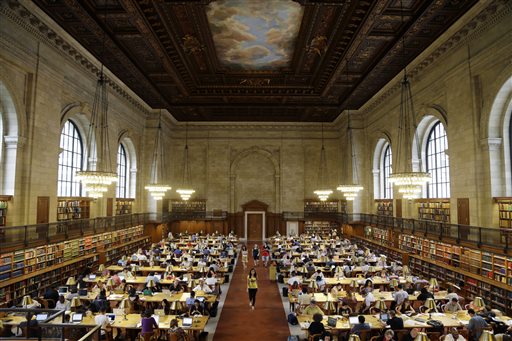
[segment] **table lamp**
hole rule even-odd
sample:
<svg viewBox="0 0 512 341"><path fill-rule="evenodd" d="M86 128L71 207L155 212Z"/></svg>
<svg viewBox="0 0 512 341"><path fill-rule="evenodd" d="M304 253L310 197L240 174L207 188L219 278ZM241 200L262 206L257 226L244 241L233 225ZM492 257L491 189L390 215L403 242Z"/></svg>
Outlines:
<svg viewBox="0 0 512 341"><path fill-rule="evenodd" d="M69 286L75 286L76 284L75 278L73 277L69 277L66 282L66 285Z"/></svg>
<svg viewBox="0 0 512 341"><path fill-rule="evenodd" d="M439 286L438 282L436 278L431 278L429 282L431 287L432 287L434 291L435 289L439 288Z"/></svg>
<svg viewBox="0 0 512 341"><path fill-rule="evenodd" d="M104 269L105 271L105 266L104 264L100 264L98 268L98 272L101 273L103 273Z"/></svg>
<svg viewBox="0 0 512 341"><path fill-rule="evenodd" d="M399 283L397 279L395 278L396 279L391 279L390 283L390 287L391 286L395 288L398 287Z"/></svg>
<svg viewBox="0 0 512 341"><path fill-rule="evenodd" d="M348 341L360 341L360 337L356 334L350 334L350 337L349 335Z"/></svg>
<svg viewBox="0 0 512 341"><path fill-rule="evenodd" d="M374 307L377 309L379 309L381 311L385 311L387 310L387 306L385 302L382 300L377 300L375 303Z"/></svg>
<svg viewBox="0 0 512 341"><path fill-rule="evenodd" d="M155 283L154 280L149 280L147 283L147 287L149 288L153 288L155 287Z"/></svg>
<svg viewBox="0 0 512 341"><path fill-rule="evenodd" d="M139 266L136 264L131 264L131 271L135 273L135 272L139 270Z"/></svg>
<svg viewBox="0 0 512 341"><path fill-rule="evenodd" d="M311 279L311 287L315 290L313 291L317 291L319 288L317 281L313 279L312 281Z"/></svg>
<svg viewBox="0 0 512 341"><path fill-rule="evenodd" d="M356 280L351 280L350 284L348 285L352 288L357 288L358 286L358 284Z"/></svg>
<svg viewBox="0 0 512 341"><path fill-rule="evenodd" d="M492 332L488 330L483 330L481 336L480 336L478 341L494 341L495 339L495 338L494 334L490 333Z"/></svg>
<svg viewBox="0 0 512 341"><path fill-rule="evenodd" d="M165 272L169 274L172 273L173 269L173 266L172 265L168 265L165 270Z"/></svg>
<svg viewBox="0 0 512 341"><path fill-rule="evenodd" d="M80 306L82 305L80 299L77 297L73 297L71 301L70 306L71 308L75 308Z"/></svg>
<svg viewBox="0 0 512 341"><path fill-rule="evenodd" d="M300 270L301 273L304 274L308 274L308 271L306 266L303 266Z"/></svg>
<svg viewBox="0 0 512 341"><path fill-rule="evenodd" d="M113 279L111 278L110 277L107 281L106 285L111 288L115 286L115 283Z"/></svg>
<svg viewBox="0 0 512 341"><path fill-rule="evenodd" d="M478 308L482 308L486 306L485 305L484 300L480 297L475 297L475 299L473 301L473 306Z"/></svg>
<svg viewBox="0 0 512 341"><path fill-rule="evenodd" d="M123 298L119 304L118 309L122 310L123 312L124 320L127 320L126 313L126 309L130 308L129 307L129 300L128 298Z"/></svg>
<svg viewBox="0 0 512 341"><path fill-rule="evenodd" d="M429 314L430 314L433 309L436 313L437 311L437 310L435 302L433 298L427 298L424 304L424 307L426 307Z"/></svg>
<svg viewBox="0 0 512 341"><path fill-rule="evenodd" d="M414 340L415 341L429 341L429 339L426 333L424 332L419 332Z"/></svg>
<svg viewBox="0 0 512 341"><path fill-rule="evenodd" d="M368 269L368 273L374 273L375 271L375 267L373 266L369 266Z"/></svg>
<svg viewBox="0 0 512 341"><path fill-rule="evenodd" d="M28 295L27 295L23 297L22 302L22 306L23 308L27 308L27 306L33 304L33 302L32 298Z"/></svg>

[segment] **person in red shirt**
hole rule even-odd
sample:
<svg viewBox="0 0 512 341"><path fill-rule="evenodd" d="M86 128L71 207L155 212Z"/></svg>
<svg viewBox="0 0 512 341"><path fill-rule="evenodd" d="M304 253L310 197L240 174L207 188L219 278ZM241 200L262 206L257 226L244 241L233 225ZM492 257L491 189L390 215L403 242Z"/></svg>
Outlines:
<svg viewBox="0 0 512 341"><path fill-rule="evenodd" d="M268 250L267 249L263 249L261 253L262 257L262 262L264 263L265 269L268 265L269 259L270 258L270 254Z"/></svg>

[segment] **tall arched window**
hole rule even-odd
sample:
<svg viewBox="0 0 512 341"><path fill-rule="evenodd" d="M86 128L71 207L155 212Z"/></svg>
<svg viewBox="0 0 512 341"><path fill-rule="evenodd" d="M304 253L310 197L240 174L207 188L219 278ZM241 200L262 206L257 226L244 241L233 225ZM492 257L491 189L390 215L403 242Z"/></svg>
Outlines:
<svg viewBox="0 0 512 341"><path fill-rule="evenodd" d="M389 177L392 172L392 152L390 144L387 144L384 150L383 158L382 162L383 186L383 198L388 199L393 198L393 189L392 185L389 181Z"/></svg>
<svg viewBox="0 0 512 341"><path fill-rule="evenodd" d="M119 145L117 156L117 169L118 179L116 187L116 198L124 198L128 197L127 187L128 179L128 165L126 152L125 148L121 142Z"/></svg>
<svg viewBox="0 0 512 341"><path fill-rule="evenodd" d="M58 172L58 196L63 196L67 197L74 196L81 196L82 192L81 183L75 179L75 172L82 170L83 164L83 145L81 136L75 124L71 120L67 120L61 132L60 144L61 152L59 155Z"/></svg>
<svg viewBox="0 0 512 341"><path fill-rule="evenodd" d="M427 186L427 198L450 198L450 185L449 160L446 154L448 147L446 131L442 123L439 121L433 125L428 135L426 147L426 170L432 175L432 179Z"/></svg>

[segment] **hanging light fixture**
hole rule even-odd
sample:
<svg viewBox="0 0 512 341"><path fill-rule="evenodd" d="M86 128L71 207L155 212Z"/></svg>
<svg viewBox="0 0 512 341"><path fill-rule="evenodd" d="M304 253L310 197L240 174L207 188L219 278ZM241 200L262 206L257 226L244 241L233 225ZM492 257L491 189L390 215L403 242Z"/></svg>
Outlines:
<svg viewBox="0 0 512 341"><path fill-rule="evenodd" d="M350 117L350 111L349 106L347 100L347 117L348 121L347 126L349 145L349 149L351 154L350 162L347 162L347 175L352 177L352 182L348 184L338 186L337 190L342 192L347 201L353 201L357 197L359 192L364 188L358 184L358 177L357 162L355 150L353 143L353 137L351 124ZM349 63L348 59L346 64L347 76L347 83L349 83ZM348 172L349 166L352 168L352 172Z"/></svg>
<svg viewBox="0 0 512 341"><path fill-rule="evenodd" d="M320 201L326 201L333 192L333 191L328 188L326 179L327 177L327 165L326 154L324 145L324 141L323 122L322 125L322 143L321 147L320 160L318 180L318 189L313 192L319 197Z"/></svg>
<svg viewBox="0 0 512 341"><path fill-rule="evenodd" d="M164 180L165 160L163 154L164 153L162 140L161 133L161 110L160 112L158 126L157 131L155 136L154 149L152 161L151 176L151 183L145 186L145 188L155 200L161 200L165 195L167 191L171 189L171 186L167 185Z"/></svg>
<svg viewBox="0 0 512 341"><path fill-rule="evenodd" d="M98 198L102 197L104 193L108 191L108 187L114 182L118 181L118 175L112 169L111 156L109 142L107 114L108 112L108 100L107 81L103 71L103 64L101 64L99 76L96 87L88 133L87 148L90 154L87 163L87 167L85 171L78 171L76 174L76 179L81 181L88 196L94 198ZM105 50L105 32L103 38L102 55ZM97 141L96 148L92 141ZM94 150L97 156L94 159ZM105 22L106 20L106 12L105 14Z"/></svg>
<svg viewBox="0 0 512 341"><path fill-rule="evenodd" d="M190 169L189 165L188 146L188 125L186 125L186 134L184 154L183 165L183 170L182 183L180 188L175 191L181 196L181 198L185 201L189 200L192 194L195 193L195 190L191 188L190 181Z"/></svg>
<svg viewBox="0 0 512 341"><path fill-rule="evenodd" d="M404 199L413 199L419 197L422 191L422 186L431 180L431 174L421 171L421 153L414 115L415 114L412 93L410 83L407 76L407 67L405 64L404 69L404 75L401 86L400 112L398 125L399 133L398 137L397 156L396 171L389 175L389 182L398 187L398 192L402 194ZM414 138L413 144L418 148L417 153L419 160L419 171L414 171L412 163L412 150L409 141L411 134L411 128L414 129L413 139ZM405 56L405 34L402 38L402 45L404 64L406 63ZM403 10L401 1L401 18L403 26Z"/></svg>

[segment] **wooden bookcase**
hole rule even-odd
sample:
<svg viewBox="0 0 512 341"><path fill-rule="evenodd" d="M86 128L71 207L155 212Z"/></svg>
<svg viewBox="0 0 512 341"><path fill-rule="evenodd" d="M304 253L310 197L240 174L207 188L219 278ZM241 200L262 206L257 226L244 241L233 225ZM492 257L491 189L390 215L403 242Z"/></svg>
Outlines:
<svg viewBox="0 0 512 341"><path fill-rule="evenodd" d="M118 198L120 199L116 199L116 208L115 215L120 215L131 214L134 201L134 199L132 198Z"/></svg>
<svg viewBox="0 0 512 341"><path fill-rule="evenodd" d="M316 221L306 220L304 223L304 230L306 233L318 235L326 236L332 233L333 230L335 230L338 236L339 234L339 225L337 222L325 221Z"/></svg>
<svg viewBox="0 0 512 341"><path fill-rule="evenodd" d="M187 201L179 200L172 200L171 203L171 212L181 213L190 212L206 212L206 200L202 199L197 199L193 200L189 200Z"/></svg>
<svg viewBox="0 0 512 341"><path fill-rule="evenodd" d="M339 201L339 212L343 214L349 213L347 211L347 200L343 199L342 199L340 200Z"/></svg>
<svg viewBox="0 0 512 341"><path fill-rule="evenodd" d="M394 244L391 231L387 229L370 226L366 226L364 234L367 239L371 239L382 245L388 246L390 247L394 247Z"/></svg>
<svg viewBox="0 0 512 341"><path fill-rule="evenodd" d="M337 213L339 209L339 201L337 200L332 200L322 201L310 199L305 199L304 202L304 212L307 213L321 212L324 213ZM346 210L346 201L345 203L345 212Z"/></svg>
<svg viewBox="0 0 512 341"><path fill-rule="evenodd" d="M90 198L58 198L57 213L57 221L62 221L78 219L88 219L90 216Z"/></svg>
<svg viewBox="0 0 512 341"><path fill-rule="evenodd" d="M393 216L393 199L375 199L377 214L377 215L384 216Z"/></svg>
<svg viewBox="0 0 512 341"><path fill-rule="evenodd" d="M80 274L85 267L91 266L95 267L100 263L112 263L117 260L117 256L134 252L139 248L147 246L150 242L150 237L144 235L144 229L141 224L124 230L104 233L33 248L26 249L0 254L0 307L7 307L18 303L24 295L36 294L52 285L64 284L68 277Z"/></svg>
<svg viewBox="0 0 512 341"><path fill-rule="evenodd" d="M502 228L512 228L512 197L497 197L493 199L498 204L499 220L499 227Z"/></svg>
<svg viewBox="0 0 512 341"><path fill-rule="evenodd" d="M8 202L11 198L11 196L4 196L0 195L0 226L6 226L7 222L7 214Z"/></svg>
<svg viewBox="0 0 512 341"><path fill-rule="evenodd" d="M450 223L450 199L417 199L416 202L418 205L418 219L422 220L426 220L444 222Z"/></svg>

